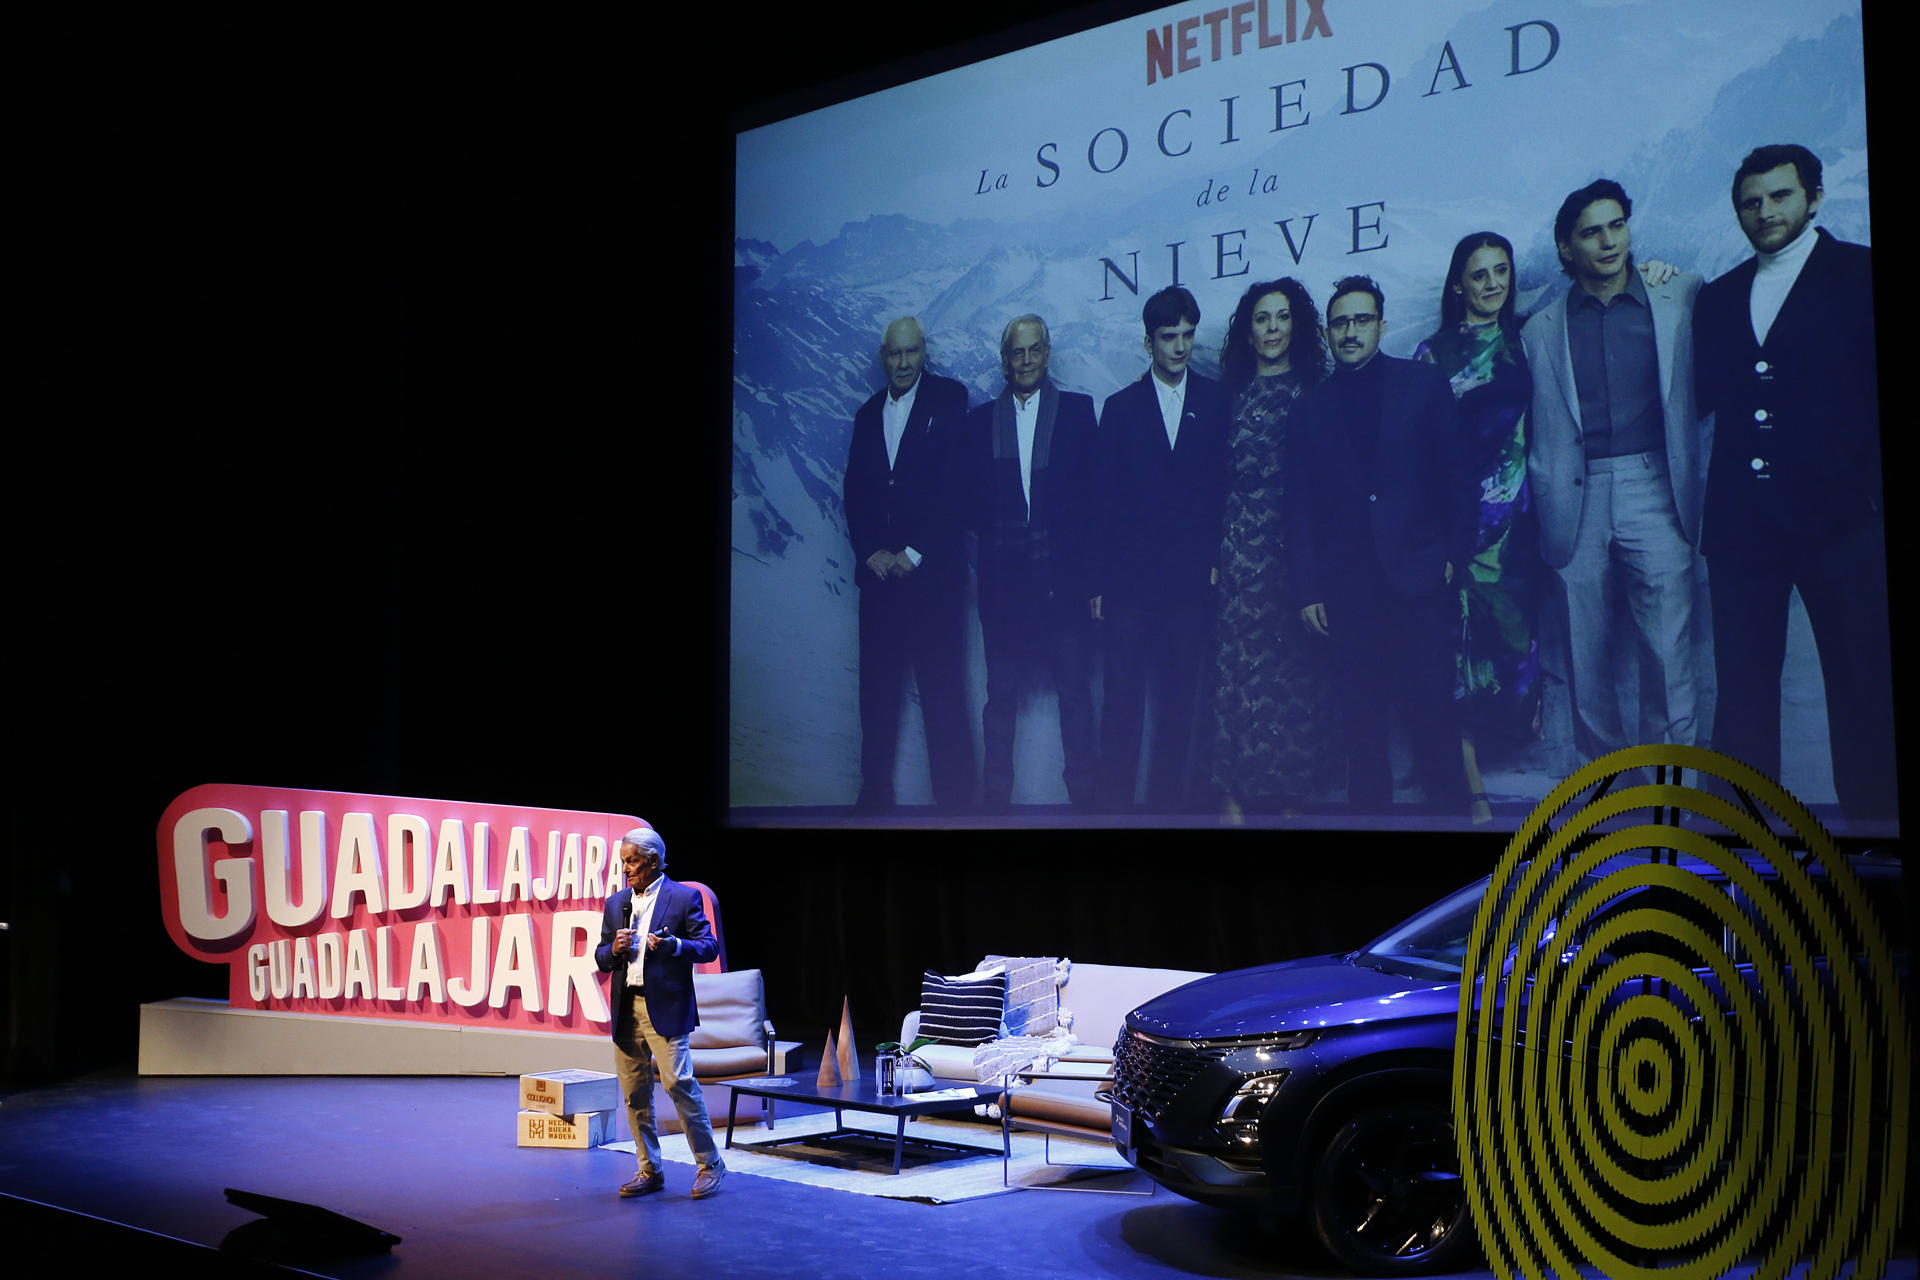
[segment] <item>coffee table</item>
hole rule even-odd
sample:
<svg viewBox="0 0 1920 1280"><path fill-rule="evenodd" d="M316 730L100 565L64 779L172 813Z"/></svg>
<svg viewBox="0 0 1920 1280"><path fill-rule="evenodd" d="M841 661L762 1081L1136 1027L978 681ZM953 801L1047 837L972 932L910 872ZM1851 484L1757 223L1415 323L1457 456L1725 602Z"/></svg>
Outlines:
<svg viewBox="0 0 1920 1280"><path fill-rule="evenodd" d="M832 1107L835 1113L835 1129L828 1133L812 1133L754 1143L740 1142L741 1149L802 1159L778 1148L799 1143L822 1143L850 1137L885 1137L884 1133L844 1127L844 1110L894 1116L895 1120L892 1174L900 1174L904 1147L950 1152L1006 1155L1004 1134L1002 1147L990 1148L906 1134L907 1119L971 1108L978 1101L998 1096L998 1086L964 1085L921 1093L881 1094L874 1079L863 1079L851 1084L827 1087L803 1076L792 1075L726 1082L731 1091L725 1147L734 1148L734 1128L738 1101L743 1095ZM774 1127L771 1109L766 1116L769 1131Z"/></svg>

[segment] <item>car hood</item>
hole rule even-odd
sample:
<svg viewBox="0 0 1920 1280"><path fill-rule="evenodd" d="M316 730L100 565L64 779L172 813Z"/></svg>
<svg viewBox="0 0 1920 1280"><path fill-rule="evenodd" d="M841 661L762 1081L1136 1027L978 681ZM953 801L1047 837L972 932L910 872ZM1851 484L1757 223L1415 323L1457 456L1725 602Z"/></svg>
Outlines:
<svg viewBox="0 0 1920 1280"><path fill-rule="evenodd" d="M1181 1039L1219 1039L1413 1018L1456 1017L1459 1003L1458 980L1438 984L1356 965L1343 956L1325 956L1278 963L1205 977L1151 999L1128 1015L1127 1026L1155 1035Z"/></svg>

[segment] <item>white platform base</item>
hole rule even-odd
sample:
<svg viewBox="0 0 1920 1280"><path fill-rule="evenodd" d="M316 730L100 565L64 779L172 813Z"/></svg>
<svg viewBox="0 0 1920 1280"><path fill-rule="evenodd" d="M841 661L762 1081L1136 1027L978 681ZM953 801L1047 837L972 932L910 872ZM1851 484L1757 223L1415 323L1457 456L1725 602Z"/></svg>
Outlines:
<svg viewBox="0 0 1920 1280"><path fill-rule="evenodd" d="M141 1075L520 1075L570 1068L613 1072L612 1041L607 1037L356 1018L232 1008L224 999L178 998L141 1005L138 1068Z"/></svg>

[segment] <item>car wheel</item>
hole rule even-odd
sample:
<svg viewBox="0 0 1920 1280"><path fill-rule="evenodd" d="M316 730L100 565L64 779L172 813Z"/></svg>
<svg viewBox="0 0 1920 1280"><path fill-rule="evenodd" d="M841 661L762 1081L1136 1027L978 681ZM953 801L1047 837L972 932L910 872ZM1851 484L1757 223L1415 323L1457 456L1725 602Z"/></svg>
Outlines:
<svg viewBox="0 0 1920 1280"><path fill-rule="evenodd" d="M1458 1264L1474 1245L1465 1190L1461 1179L1450 1113L1433 1106L1402 1103L1360 1111L1336 1131L1317 1162L1311 1196L1311 1217L1320 1242L1342 1264L1365 1275L1404 1275Z"/></svg>

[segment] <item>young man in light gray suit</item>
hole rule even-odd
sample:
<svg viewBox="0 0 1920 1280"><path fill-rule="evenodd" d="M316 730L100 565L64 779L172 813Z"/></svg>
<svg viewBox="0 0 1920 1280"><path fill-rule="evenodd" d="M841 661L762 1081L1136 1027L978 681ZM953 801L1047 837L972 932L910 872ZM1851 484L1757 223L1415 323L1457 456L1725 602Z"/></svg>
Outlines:
<svg viewBox="0 0 1920 1280"><path fill-rule="evenodd" d="M1556 573L1569 645L1568 673L1575 746L1585 761L1632 743L1665 742L1691 745L1703 739L1704 700L1695 660L1696 555L1710 424L1698 420L1693 389L1692 307L1702 281L1689 273L1650 287L1634 267L1628 223L1632 202L1618 183L1604 178L1567 196L1555 221L1554 240L1572 287L1528 320L1521 337L1534 382L1527 461L1543 559ZM1618 681L1624 637L1616 623L1624 604L1638 636L1639 726L1631 738L1623 722Z"/></svg>

